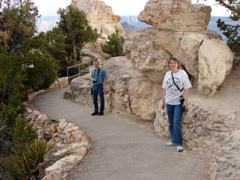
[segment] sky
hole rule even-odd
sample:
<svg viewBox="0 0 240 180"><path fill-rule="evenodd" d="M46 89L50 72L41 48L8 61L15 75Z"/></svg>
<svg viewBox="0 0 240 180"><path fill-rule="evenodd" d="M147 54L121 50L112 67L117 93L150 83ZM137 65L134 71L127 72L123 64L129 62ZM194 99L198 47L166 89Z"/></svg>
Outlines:
<svg viewBox="0 0 240 180"><path fill-rule="evenodd" d="M119 15L139 15L139 13L143 10L145 5L148 0L103 0L106 4L112 7L113 11L114 14ZM57 11L60 7L64 8L71 3L71 0L32 0L38 8L39 12L42 16L42 17L49 16L59 16L57 15ZM214 0L207 0L206 2L203 0L199 0L199 3L203 3L212 7L212 11L211 15L214 16L229 16L230 12L229 12L223 7L219 5L216 5L216 1ZM196 3L198 1L196 0L192 0L192 3Z"/></svg>

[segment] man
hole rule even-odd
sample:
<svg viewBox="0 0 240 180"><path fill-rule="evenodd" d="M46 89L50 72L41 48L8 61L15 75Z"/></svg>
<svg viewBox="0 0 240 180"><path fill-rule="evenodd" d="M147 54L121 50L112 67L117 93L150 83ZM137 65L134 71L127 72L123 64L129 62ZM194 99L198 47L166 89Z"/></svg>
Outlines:
<svg viewBox="0 0 240 180"><path fill-rule="evenodd" d="M91 76L93 84L92 89L92 93L94 108L94 112L91 114L92 116L97 115L101 116L104 115L104 94L106 91L107 75L105 70L99 67L99 62L97 61L95 61L94 64L93 63L95 69L92 70L92 72ZM98 94L100 98L100 110L99 112L98 105Z"/></svg>

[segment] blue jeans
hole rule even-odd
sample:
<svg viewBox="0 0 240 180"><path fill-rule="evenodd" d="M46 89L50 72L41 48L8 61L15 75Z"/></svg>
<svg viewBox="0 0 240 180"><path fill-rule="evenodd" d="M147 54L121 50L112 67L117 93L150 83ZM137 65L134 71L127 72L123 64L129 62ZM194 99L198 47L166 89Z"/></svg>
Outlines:
<svg viewBox="0 0 240 180"><path fill-rule="evenodd" d="M104 112L104 96L103 89L103 85L98 85L100 86L93 86L92 89L92 93L94 108L94 112L99 112L98 109L98 94L100 98L100 112Z"/></svg>
<svg viewBox="0 0 240 180"><path fill-rule="evenodd" d="M182 127L183 111L181 105L172 105L166 104L167 111L169 124L169 129L171 138L173 143L177 146L182 146Z"/></svg>

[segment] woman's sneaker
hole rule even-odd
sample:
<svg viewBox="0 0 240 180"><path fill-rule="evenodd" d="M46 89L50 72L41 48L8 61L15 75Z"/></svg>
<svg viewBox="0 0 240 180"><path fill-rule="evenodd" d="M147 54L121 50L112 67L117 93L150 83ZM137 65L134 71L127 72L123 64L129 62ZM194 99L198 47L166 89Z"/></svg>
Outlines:
<svg viewBox="0 0 240 180"><path fill-rule="evenodd" d="M174 146L174 144L170 141L165 144L167 146Z"/></svg>
<svg viewBox="0 0 240 180"><path fill-rule="evenodd" d="M182 152L183 151L183 147L181 146L177 146L177 152Z"/></svg>

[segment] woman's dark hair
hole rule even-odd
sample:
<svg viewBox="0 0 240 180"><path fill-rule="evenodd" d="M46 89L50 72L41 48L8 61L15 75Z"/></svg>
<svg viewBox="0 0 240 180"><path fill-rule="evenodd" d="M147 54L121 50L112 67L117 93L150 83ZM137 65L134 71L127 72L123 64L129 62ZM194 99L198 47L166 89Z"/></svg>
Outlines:
<svg viewBox="0 0 240 180"><path fill-rule="evenodd" d="M179 61L176 57L172 56L169 58L168 64L170 65L170 60L173 60L177 62L178 64L178 66L180 66L180 62Z"/></svg>

